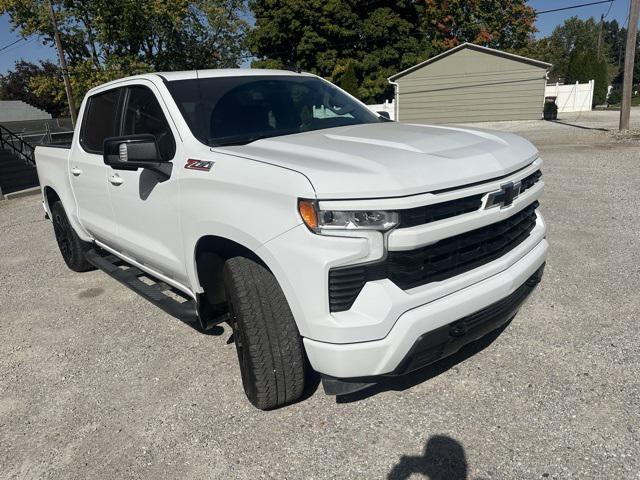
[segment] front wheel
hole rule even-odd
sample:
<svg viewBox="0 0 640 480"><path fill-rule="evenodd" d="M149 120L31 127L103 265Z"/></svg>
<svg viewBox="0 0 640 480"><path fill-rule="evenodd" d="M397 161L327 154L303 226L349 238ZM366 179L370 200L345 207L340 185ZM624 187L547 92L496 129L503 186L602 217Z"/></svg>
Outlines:
<svg viewBox="0 0 640 480"><path fill-rule="evenodd" d="M302 340L283 292L272 273L261 264L243 257L236 257L228 260L224 267L224 282L230 314L230 323L234 331L234 338L240 366L244 390L250 402L259 409L271 409L298 400L303 394L305 383L305 359Z"/></svg>
<svg viewBox="0 0 640 480"><path fill-rule="evenodd" d="M71 225L61 202L57 201L51 207L52 220L55 236L59 249L66 264L70 269L76 272L84 272L95 268L86 260L85 253L93 246L89 243L85 242L80 239Z"/></svg>

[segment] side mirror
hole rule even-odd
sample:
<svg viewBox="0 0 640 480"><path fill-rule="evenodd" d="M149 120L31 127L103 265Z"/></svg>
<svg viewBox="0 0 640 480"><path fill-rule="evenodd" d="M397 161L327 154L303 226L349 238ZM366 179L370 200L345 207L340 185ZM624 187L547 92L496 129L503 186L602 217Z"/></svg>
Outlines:
<svg viewBox="0 0 640 480"><path fill-rule="evenodd" d="M104 139L103 159L105 164L110 166L116 170L137 170L141 168L152 170L167 178L171 175L172 164L168 162L163 161L159 150L155 136L151 134L139 134L119 137L112 137Z"/></svg>
<svg viewBox="0 0 640 480"><path fill-rule="evenodd" d="M117 137L111 137L104 140L103 157L104 163L115 169L132 170L136 170L139 168L158 168L163 163L159 151L155 136L150 134L142 134Z"/></svg>
<svg viewBox="0 0 640 480"><path fill-rule="evenodd" d="M391 119L389 112L385 111L377 111L376 113L380 116L388 120L392 120Z"/></svg>

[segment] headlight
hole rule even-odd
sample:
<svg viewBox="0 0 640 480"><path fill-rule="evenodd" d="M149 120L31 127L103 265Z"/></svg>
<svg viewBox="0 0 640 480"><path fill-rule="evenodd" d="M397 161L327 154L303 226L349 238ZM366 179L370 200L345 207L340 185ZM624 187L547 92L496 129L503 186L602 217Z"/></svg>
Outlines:
<svg viewBox="0 0 640 480"><path fill-rule="evenodd" d="M300 199L298 203L298 210L304 222L309 229L316 233L320 233L331 230L363 230L386 231L396 226L399 222L399 213L390 211L352 211L318 210L316 201Z"/></svg>

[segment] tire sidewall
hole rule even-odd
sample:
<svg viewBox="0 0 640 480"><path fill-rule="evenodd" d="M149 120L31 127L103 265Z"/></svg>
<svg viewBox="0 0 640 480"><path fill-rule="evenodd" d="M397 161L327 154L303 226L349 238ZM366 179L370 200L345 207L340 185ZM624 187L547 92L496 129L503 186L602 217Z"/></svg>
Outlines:
<svg viewBox="0 0 640 480"><path fill-rule="evenodd" d="M304 391L306 371L306 360L302 339L281 288L272 273L261 262L243 257L234 257L226 261L223 271L224 286L231 316L229 323L234 330L234 338L242 375L243 387L247 397L254 406L263 410L268 410L282 406L297 400L301 397Z"/></svg>
<svg viewBox="0 0 640 480"><path fill-rule="evenodd" d="M257 400L256 381L254 373L254 368L253 361L248 351L250 347L248 341L245 331L246 331L244 323L245 319L236 313L237 298L235 294L235 290L230 286L229 305L231 326L233 330L234 342L235 347L238 358L244 392L254 405Z"/></svg>

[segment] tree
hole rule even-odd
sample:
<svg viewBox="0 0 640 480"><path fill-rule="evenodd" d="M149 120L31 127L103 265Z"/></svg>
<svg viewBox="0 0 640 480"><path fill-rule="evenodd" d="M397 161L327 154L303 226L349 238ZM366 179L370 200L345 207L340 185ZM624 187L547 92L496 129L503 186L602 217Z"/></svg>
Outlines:
<svg viewBox="0 0 640 480"><path fill-rule="evenodd" d="M610 62L619 69L621 68L624 62L624 56L626 37L626 28L620 26L616 20L606 21L603 24L603 36L604 44L608 46Z"/></svg>
<svg viewBox="0 0 640 480"><path fill-rule="evenodd" d="M437 52L442 52L465 42L475 43L484 46L505 50L517 50L525 47L531 39L534 32L535 10L526 4L526 0L423 0L422 24L425 36Z"/></svg>
<svg viewBox="0 0 640 480"><path fill-rule="evenodd" d="M624 59L626 48L625 40L626 38L626 29L621 27L620 31L620 35L623 35L625 39L622 40L623 44L621 50L621 66L617 69L612 81L613 85L622 84L622 80L624 73ZM634 65L633 81L634 85L640 83L640 33L636 42L636 53Z"/></svg>
<svg viewBox="0 0 640 480"><path fill-rule="evenodd" d="M82 98L87 89L103 81L146 71L192 69L240 66L244 52L244 37L249 25L245 18L245 0L175 0L168 2L152 0L53 0L65 56L69 67L75 98ZM0 0L0 14L8 14L12 27L24 37L37 36L46 44L53 45L53 33L46 3L40 0ZM41 79L38 91L55 91L57 84L54 80Z"/></svg>
<svg viewBox="0 0 640 480"><path fill-rule="evenodd" d="M49 61L42 61L38 64L25 61L16 62L13 70L4 75L0 75L0 99L7 100L21 100L33 106L49 113L54 117L62 116L66 109L66 105L64 100L60 100L55 92L42 92L38 90L37 84L40 79L47 79L53 82L62 82L61 73L57 65Z"/></svg>
<svg viewBox="0 0 640 480"><path fill-rule="evenodd" d="M342 89L346 91L355 97L359 97L359 89L358 80L354 63L353 62L349 62L340 78L339 85Z"/></svg>
<svg viewBox="0 0 640 480"><path fill-rule="evenodd" d="M592 66L592 75L594 82L594 88L593 105L601 105L606 103L606 100L609 83L609 79L608 62L603 58L595 60Z"/></svg>
<svg viewBox="0 0 640 480"><path fill-rule="evenodd" d="M419 31L419 11L411 0L383 0L369 1L347 0L312 0L303 2L298 0L249 0L249 6L255 17L255 27L249 34L249 48L257 58L251 65L258 67L297 68L317 74L333 81L339 81L351 62L360 77L359 91L360 97L365 102L383 101L391 96L393 91L387 81L388 77L429 57L431 52Z"/></svg>
<svg viewBox="0 0 640 480"><path fill-rule="evenodd" d="M597 57L594 52L590 52L580 47L576 47L571 52L567 69L565 83L569 84L577 82L584 83L594 79L594 88L593 105L600 105L605 103L609 82L608 64L606 60L603 56Z"/></svg>
<svg viewBox="0 0 640 480"><path fill-rule="evenodd" d="M566 20L563 24L556 27L548 38L547 43L547 57L543 60L553 64L553 68L550 75L550 81L563 81L568 84L577 80L568 80L568 70L572 52L585 51L595 55L597 50L598 37L600 33L600 28L598 23L592 18L586 20L582 20L575 16ZM601 47L601 54L607 57L609 48L605 41Z"/></svg>
<svg viewBox="0 0 640 480"><path fill-rule="evenodd" d="M593 77L594 68L593 55L586 51L580 47L575 47L570 54L565 76L565 84L571 84L576 82L580 82L582 83L590 81Z"/></svg>

